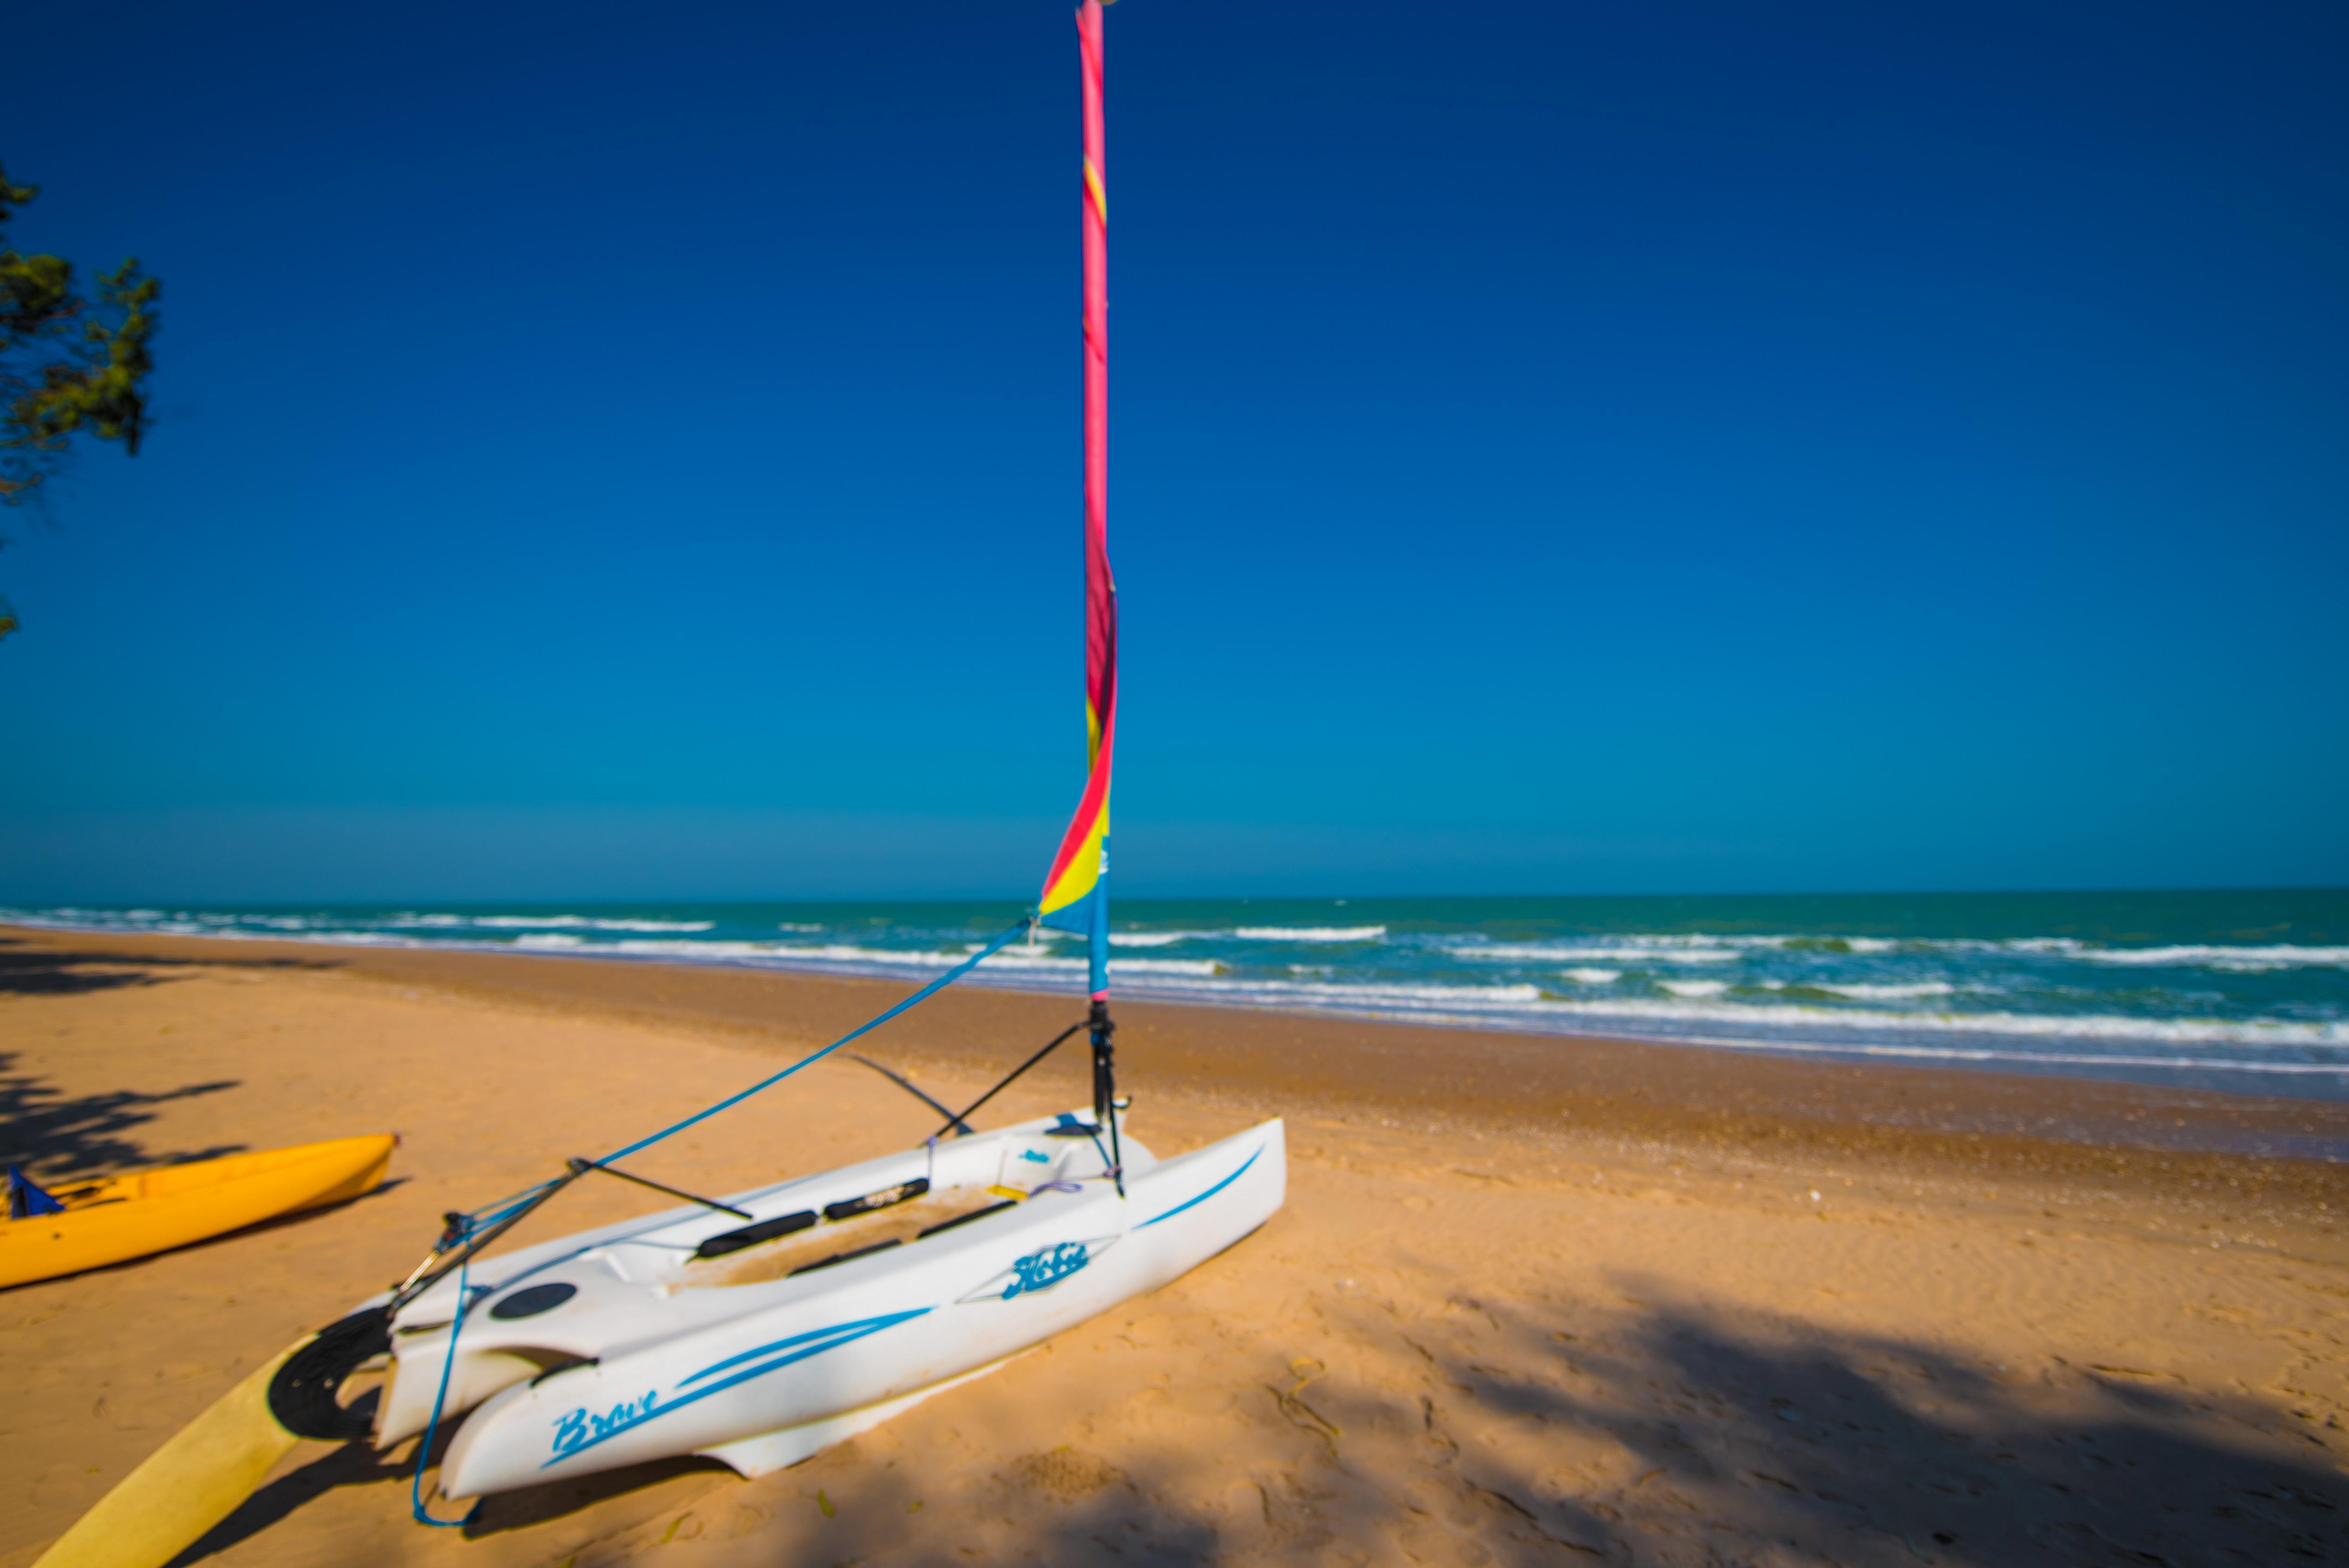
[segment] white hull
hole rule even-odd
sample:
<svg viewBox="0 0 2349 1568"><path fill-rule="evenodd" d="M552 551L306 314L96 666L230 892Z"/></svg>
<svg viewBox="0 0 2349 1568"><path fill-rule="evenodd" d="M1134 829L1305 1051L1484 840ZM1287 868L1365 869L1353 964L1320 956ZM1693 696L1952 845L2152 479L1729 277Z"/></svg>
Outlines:
<svg viewBox="0 0 2349 1568"><path fill-rule="evenodd" d="M441 1491L455 1500L663 1458L704 1453L750 1476L794 1463L1125 1299L1168 1283L1252 1232L1282 1205L1286 1175L1284 1128L1278 1119L1167 1161L1124 1141L1125 1195L1104 1178L1102 1142L1064 1115L728 1197L763 1222L927 1181L926 1194L701 1260L696 1249L747 1222L705 1208L686 1208L531 1247L474 1265L442 1421L469 1410L441 1465ZM403 1308L393 1322L394 1368L378 1407L377 1443L384 1448L423 1430L447 1364L458 1286L453 1275ZM866 1246L873 1252L792 1274L783 1270ZM916 1224L958 1222L916 1238Z"/></svg>

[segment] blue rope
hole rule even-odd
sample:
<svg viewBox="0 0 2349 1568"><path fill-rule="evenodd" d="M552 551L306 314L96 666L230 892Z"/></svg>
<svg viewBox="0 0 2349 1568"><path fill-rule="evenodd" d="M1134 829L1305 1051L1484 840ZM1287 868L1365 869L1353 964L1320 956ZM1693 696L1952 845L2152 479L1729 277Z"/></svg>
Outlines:
<svg viewBox="0 0 2349 1568"><path fill-rule="evenodd" d="M432 1516L423 1498L423 1473L431 1452L456 1360L458 1337L471 1301L468 1281L469 1263L460 1264L458 1275L458 1303L436 1397L417 1456L411 1488L411 1511L417 1522L434 1527L460 1528L471 1523L481 1504L462 1518L450 1521Z"/></svg>
<svg viewBox="0 0 2349 1568"><path fill-rule="evenodd" d="M605 1164L639 1151L756 1095L810 1066L927 998L1032 928L1032 914L980 947L975 954L919 990L843 1037L740 1092L604 1157ZM458 1337L470 1305L469 1259L459 1266L457 1306L435 1399L418 1454L411 1487L411 1511L418 1522L436 1527L460 1528L471 1522L480 1504L460 1520L445 1520L432 1516L423 1499L423 1472L436 1437L456 1360ZM495 1223L540 1197L556 1182L543 1182L498 1202L480 1215L462 1216L467 1237Z"/></svg>
<svg viewBox="0 0 2349 1568"><path fill-rule="evenodd" d="M950 984L1031 929L1035 920L1031 914L986 944L969 957L907 997L837 1040L765 1079L686 1119L603 1157L603 1163L611 1163L648 1147L761 1093L899 1015ZM463 1215L468 1234L488 1228L533 1202L557 1182L550 1180L499 1201L477 1214Z"/></svg>
<svg viewBox="0 0 2349 1568"><path fill-rule="evenodd" d="M1027 917L982 946L978 952L921 989L837 1040L758 1083L668 1127L603 1157L603 1163L616 1162L758 1094L827 1056L935 994L1029 931L1034 920Z"/></svg>
<svg viewBox="0 0 2349 1568"><path fill-rule="evenodd" d="M478 1215L466 1215L468 1235L496 1223L536 1201L552 1189L561 1184L556 1179L536 1184L494 1204Z"/></svg>

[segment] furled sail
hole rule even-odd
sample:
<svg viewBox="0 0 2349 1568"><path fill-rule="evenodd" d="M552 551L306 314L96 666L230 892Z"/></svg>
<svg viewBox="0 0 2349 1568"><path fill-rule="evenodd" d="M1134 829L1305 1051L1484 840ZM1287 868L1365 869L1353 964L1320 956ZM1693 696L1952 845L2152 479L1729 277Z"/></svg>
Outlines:
<svg viewBox="0 0 2349 1568"><path fill-rule="evenodd" d="M1106 543L1107 389L1106 223L1102 7L1098 0L1086 0L1077 13L1081 46L1083 140L1081 216L1083 270L1083 391L1086 709L1090 769L1085 789L1047 877L1040 908L1045 924L1090 937L1090 990L1098 999L1107 991L1109 801L1116 715L1117 627L1115 592Z"/></svg>

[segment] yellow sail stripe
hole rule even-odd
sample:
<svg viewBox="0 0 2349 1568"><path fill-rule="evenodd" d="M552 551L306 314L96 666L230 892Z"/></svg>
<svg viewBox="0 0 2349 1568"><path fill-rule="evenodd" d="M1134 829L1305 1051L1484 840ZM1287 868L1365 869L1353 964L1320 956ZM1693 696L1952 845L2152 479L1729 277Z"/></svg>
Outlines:
<svg viewBox="0 0 2349 1568"><path fill-rule="evenodd" d="M1107 831L1108 811L1105 803L1088 829L1077 853L1041 900L1039 912L1049 914L1078 902L1091 892L1100 877L1102 841Z"/></svg>
<svg viewBox="0 0 2349 1568"><path fill-rule="evenodd" d="M1105 229L1107 222L1105 191L1102 181L1089 158L1083 160L1083 173L1085 183L1098 214Z"/></svg>

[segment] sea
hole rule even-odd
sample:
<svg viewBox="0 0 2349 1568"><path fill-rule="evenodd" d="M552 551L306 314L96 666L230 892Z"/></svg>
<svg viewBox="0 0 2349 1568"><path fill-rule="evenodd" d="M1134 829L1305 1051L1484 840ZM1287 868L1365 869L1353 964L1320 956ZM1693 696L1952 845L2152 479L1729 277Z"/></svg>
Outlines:
<svg viewBox="0 0 2349 1568"><path fill-rule="evenodd" d="M1123 900L1112 923L1112 984L1117 995L1453 1026L1680 1042L1808 1057L1867 1058L2130 1079L2269 1094L2349 1099L2349 890L1713 896ZM65 929L494 951L761 968L918 981L955 965L1019 917L1010 903L533 903L0 909L0 921ZM1086 966L1081 939L1040 932L987 959L965 983L1081 995Z"/></svg>

